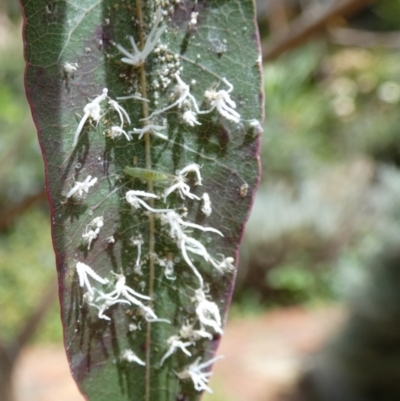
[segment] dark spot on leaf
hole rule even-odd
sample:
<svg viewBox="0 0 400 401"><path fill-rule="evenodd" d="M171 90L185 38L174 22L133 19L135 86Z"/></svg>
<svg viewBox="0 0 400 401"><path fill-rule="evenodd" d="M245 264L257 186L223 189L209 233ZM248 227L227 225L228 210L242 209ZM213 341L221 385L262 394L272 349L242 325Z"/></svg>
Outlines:
<svg viewBox="0 0 400 401"><path fill-rule="evenodd" d="M183 39L180 48L180 54L183 55L186 51L189 44L190 34L190 33L191 32L187 31L184 38Z"/></svg>
<svg viewBox="0 0 400 401"><path fill-rule="evenodd" d="M112 40L111 27L107 25L108 26L103 26L102 34L101 38L103 43L104 48L108 49L107 48L111 45Z"/></svg>
<svg viewBox="0 0 400 401"><path fill-rule="evenodd" d="M230 139L230 135L228 130L223 124L220 128L218 139L219 144L222 149L225 149Z"/></svg>

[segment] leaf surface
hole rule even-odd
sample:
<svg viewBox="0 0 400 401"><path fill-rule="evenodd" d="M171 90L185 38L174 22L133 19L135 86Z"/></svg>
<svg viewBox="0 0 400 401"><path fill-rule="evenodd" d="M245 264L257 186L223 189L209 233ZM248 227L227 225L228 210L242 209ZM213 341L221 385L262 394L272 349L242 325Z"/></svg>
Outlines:
<svg viewBox="0 0 400 401"><path fill-rule="evenodd" d="M194 388L194 380L176 375L199 358L201 364L212 358L220 339L219 330L201 323L195 291L200 289L209 304L215 304L224 320L231 296L235 273L231 271L220 272L215 266L228 258L238 259L237 251L259 176L258 150L259 126L262 116L262 104L259 48L252 1L191 1L23 0L25 23L26 88L46 164L47 187L52 210L52 232L57 261L66 349L73 375L81 391L90 400L140 400L151 401L196 400L201 393ZM139 49L143 49L157 17L158 4L162 2L162 20L152 33L164 30L142 65L130 65L124 62L120 46L133 53L129 35L133 37ZM164 198L165 190L178 182L177 172L194 163L200 166L201 186L195 171L188 171L184 179L192 199L176 190ZM202 113L197 115L198 124L189 125L184 119L184 111L196 111L196 106L188 95L181 103L171 107L180 97L178 74L182 82L190 86L190 93ZM180 226L182 232L174 234L165 213L147 212L144 202L151 208L174 210L188 226ZM115 292L123 274L130 289L151 299L135 298L138 304ZM129 116L131 123L123 122L109 101L134 94L147 100L117 100ZM187 348L191 356L178 348L160 364L170 345L167 341L173 336L191 344ZM126 194L133 189L155 194L157 199L138 196L143 202L136 208L127 202ZM186 324L197 330L203 329L212 337L194 340L183 335L181 330ZM142 136L128 132L151 123L165 128L155 130L167 138L149 132ZM76 268L83 263L95 272L85 285ZM87 107L97 98L99 116L93 108L84 119L76 146L74 139ZM214 108L211 94L225 96L225 112ZM209 217L204 211L203 193L209 194L212 211ZM112 131L112 127L122 127L131 139ZM105 294L112 294L119 302L106 304ZM163 107L168 109L149 120L142 120ZM221 232L203 231L191 224L213 228ZM161 321L149 321L148 307ZM240 113L240 122L228 115ZM129 360L133 352L140 363ZM109 92L99 101L105 87ZM185 261L184 246L190 260Z"/></svg>

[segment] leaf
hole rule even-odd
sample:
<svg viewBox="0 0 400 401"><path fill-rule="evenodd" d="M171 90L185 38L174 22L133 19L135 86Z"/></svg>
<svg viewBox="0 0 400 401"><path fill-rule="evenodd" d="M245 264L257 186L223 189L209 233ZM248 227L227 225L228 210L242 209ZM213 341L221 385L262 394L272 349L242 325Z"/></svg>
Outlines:
<svg viewBox="0 0 400 401"><path fill-rule="evenodd" d="M262 113L260 62L253 1L151 1L71 0L67 1L23 0L25 24L26 87L45 160L48 192L52 210L52 231L59 276L65 344L73 375L83 393L91 400L196 400L201 393L194 388L196 378L184 378L185 367L195 362L208 364L219 343L218 313L225 317L231 296L235 274L231 271L220 272L214 267L223 261L238 260L237 251L257 183L259 172L258 151L259 123ZM197 109L188 95L183 104L171 107L179 98L179 78L190 87L190 93L202 111L210 110L214 96L225 97L222 114L216 109L196 116L200 125L190 126L183 118L184 111ZM117 43L131 53L130 34L142 50L154 24L155 47L140 66L132 66L120 60L128 57ZM132 141L111 127L122 127L126 131L145 127L149 120L141 120L163 107L167 110L154 116L152 123L166 126L160 133L168 138L157 137L154 133L132 134ZM200 331L200 299L194 300L196 289L198 297L205 296L201 305L211 309L202 317L204 329L213 338L187 339L180 330L189 323ZM200 166L201 186L195 171L187 172L183 200L176 189L163 201L163 192L178 182L177 172L194 163ZM128 112L131 122L122 125L118 111L111 109L108 100L136 93L150 101L130 99L117 101ZM148 213L146 207L175 210L189 228L177 223L174 239L165 213ZM169 348L168 339L179 335L182 342L194 342L186 348L191 357L179 348L159 366ZM126 193L132 189L156 194L160 198L132 197L133 207L126 200ZM124 277L129 288L152 299L128 298L122 293ZM203 212L204 202L187 196L202 197L205 192L209 195L212 211L210 217ZM157 3L163 3L163 21L156 25ZM235 122L232 101L236 102L241 121ZM197 389L206 389L207 377L203 375ZM149 308L161 321L149 322ZM101 306L109 320L99 318ZM175 280L165 269L174 267ZM197 226L212 227L214 231L202 231ZM88 283L84 283L84 274L79 269L86 269ZM125 303L111 304L117 299Z"/></svg>

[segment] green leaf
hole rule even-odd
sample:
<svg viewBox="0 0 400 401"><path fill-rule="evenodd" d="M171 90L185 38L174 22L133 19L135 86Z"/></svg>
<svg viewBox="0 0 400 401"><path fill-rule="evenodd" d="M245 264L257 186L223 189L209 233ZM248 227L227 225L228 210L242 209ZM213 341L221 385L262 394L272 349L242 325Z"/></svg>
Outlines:
<svg viewBox="0 0 400 401"><path fill-rule="evenodd" d="M262 106L259 45L254 20L253 1L148 1L72 0L66 1L24 0L25 26L26 86L46 165L47 185L52 211L52 231L57 260L66 349L73 375L83 393L91 400L195 400L206 386L207 376L202 386L184 375L186 367L200 358L200 364L211 360L220 340L218 313L224 318L231 296L235 273L229 270L217 271L221 261L238 260L237 251L259 176L258 143ZM133 36L139 49L146 49L145 40L151 35L158 42L141 65L127 65L121 46L132 53L129 35ZM121 122L119 113L109 105L109 99L136 94L150 101L131 99L118 101L130 117L131 124ZM160 366L172 336L178 336L183 343L192 342L187 348L191 357L179 348ZM197 330L201 329L200 319L210 338L190 339L182 333L182 327L190 323ZM166 213L148 212L146 208L174 210L182 221L174 228L166 220ZM148 131L142 136L128 131L145 127L150 123L166 127L157 130L163 137ZM203 113L197 115L198 124L190 125L183 117L186 110L196 111L196 104ZM179 178L177 171L194 164L200 165L201 183L194 170ZM128 287L152 300L123 295L123 279ZM186 183L181 195L175 189L166 198L165 191L180 180ZM155 194L159 198L137 197L126 197L132 190ZM204 213L203 193L208 193L213 214ZM90 266L87 284L77 271ZM191 95L172 107L187 88L189 84ZM199 310L201 306L217 309L202 317ZM222 99L222 110L212 106L216 96ZM127 133L112 137L119 132L111 127L122 127ZM164 18L158 25L154 22L161 10ZM150 121L142 119L163 108ZM149 321L151 312L163 321ZM139 362L127 361L135 354ZM195 299L196 290L205 300ZM214 228L202 231L198 226ZM174 274L165 270L173 267Z"/></svg>

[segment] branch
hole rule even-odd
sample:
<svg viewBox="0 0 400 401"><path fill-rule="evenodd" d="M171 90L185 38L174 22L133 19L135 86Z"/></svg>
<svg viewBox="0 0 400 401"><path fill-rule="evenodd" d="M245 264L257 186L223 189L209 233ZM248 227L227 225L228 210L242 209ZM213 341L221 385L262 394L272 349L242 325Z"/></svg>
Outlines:
<svg viewBox="0 0 400 401"><path fill-rule="evenodd" d="M15 399L13 395L12 384L12 373L14 364L7 352L6 348L0 343L0 399L3 401L14 401Z"/></svg>
<svg viewBox="0 0 400 401"><path fill-rule="evenodd" d="M286 7L285 1L279 0L276 0L268 2L268 7L265 13L272 36L276 34L282 34L283 31L287 32L289 24L289 20L288 13Z"/></svg>
<svg viewBox="0 0 400 401"><path fill-rule="evenodd" d="M16 361L21 351L26 344L28 340L32 338L50 306L52 306L55 299L58 293L58 289L57 280L52 279L36 309L29 317L25 325L15 340L7 344L5 344L0 341L0 401L15 401L12 384L12 377Z"/></svg>
<svg viewBox="0 0 400 401"><path fill-rule="evenodd" d="M377 0L338 0L333 5L325 6L311 6L289 25L289 27L279 34L272 37L262 48L264 62L273 60L288 50L292 49L299 46L307 41L316 34L324 30L326 26L333 23L341 17L351 15Z"/></svg>
<svg viewBox="0 0 400 401"><path fill-rule="evenodd" d="M27 197L18 204L10 207L2 211L0 215L0 231L6 230L14 221L18 217L26 211L31 207L46 200L47 200L46 190L44 189L34 194Z"/></svg>
<svg viewBox="0 0 400 401"><path fill-rule="evenodd" d="M373 32L361 30L345 28L336 28L328 30L329 36L329 40L334 43L345 46L351 46L368 48L381 47L399 50L400 48L400 32L388 32L384 33L380 32Z"/></svg>
<svg viewBox="0 0 400 401"><path fill-rule="evenodd" d="M54 277L44 291L42 298L36 307L35 311L29 316L24 326L16 338L16 339L6 346L6 350L12 364L14 363L21 350L33 336L49 308L52 306L58 294L58 285L57 281Z"/></svg>

